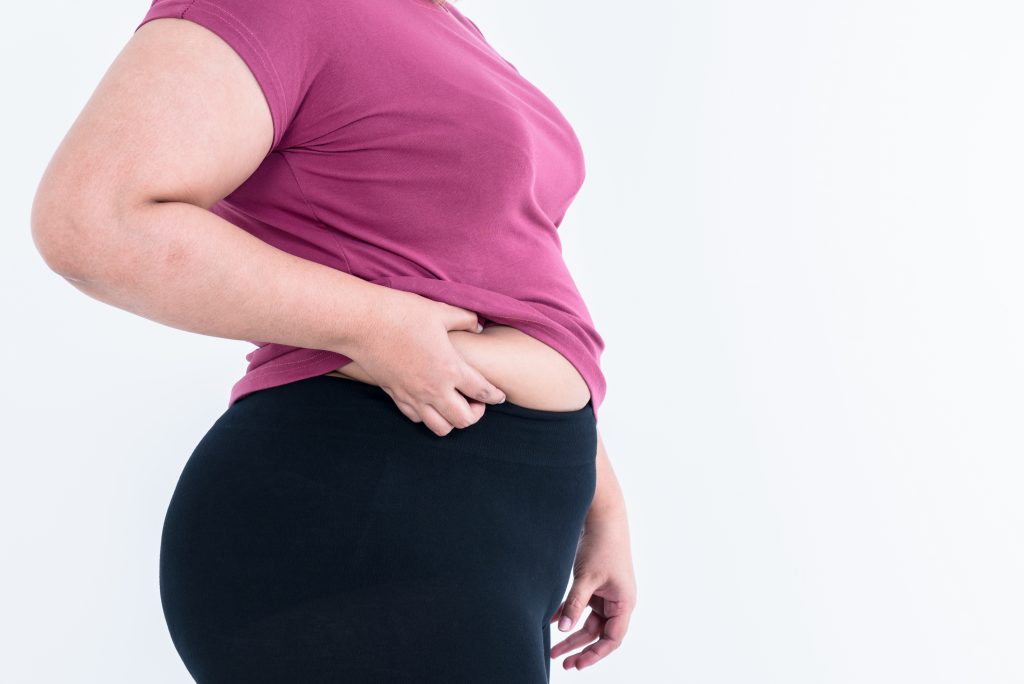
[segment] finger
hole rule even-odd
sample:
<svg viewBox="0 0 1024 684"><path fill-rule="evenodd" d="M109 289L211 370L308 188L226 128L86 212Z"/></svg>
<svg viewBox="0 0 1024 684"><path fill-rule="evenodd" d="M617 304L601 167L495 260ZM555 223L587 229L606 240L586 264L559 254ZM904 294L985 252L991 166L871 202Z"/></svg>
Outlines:
<svg viewBox="0 0 1024 684"><path fill-rule="evenodd" d="M556 610L549 620L549 624L556 622L560 618L563 613L565 606L565 601L563 601Z"/></svg>
<svg viewBox="0 0 1024 684"><path fill-rule="evenodd" d="M417 407L417 412L422 419L422 422L433 432L439 436L447 436L455 427L440 413L431 405L425 404Z"/></svg>
<svg viewBox="0 0 1024 684"><path fill-rule="evenodd" d="M502 390L486 379L478 370L468 363L462 362L462 378L456 386L457 390L467 397L489 404L497 404L506 401L506 395Z"/></svg>
<svg viewBox="0 0 1024 684"><path fill-rule="evenodd" d="M607 638L617 643L621 644L628 630L631 612L627 612L620 615L615 615L607 618L604 625L602 633L602 638Z"/></svg>
<svg viewBox="0 0 1024 684"><path fill-rule="evenodd" d="M447 331L456 330L464 330L472 332L482 332L482 327L475 312L459 307L445 304L447 315L443 318Z"/></svg>
<svg viewBox="0 0 1024 684"><path fill-rule="evenodd" d="M598 641L591 644L578 653L572 654L563 661L563 668L573 668L582 669L595 663L620 647L627 631L631 611L626 611L621 614L603 617Z"/></svg>
<svg viewBox="0 0 1024 684"><path fill-rule="evenodd" d="M558 623L558 629L564 632L570 630L580 617L584 609L589 603L599 583L590 579L587 575L576 577L565 600Z"/></svg>
<svg viewBox="0 0 1024 684"><path fill-rule="evenodd" d="M580 670L593 664L610 654L619 647L620 641L614 639L603 634L599 640L591 644L578 653L572 654L565 659L562 664L564 669L570 669L574 667Z"/></svg>
<svg viewBox="0 0 1024 684"><path fill-rule="evenodd" d="M602 623L604 619L599 613L593 611L582 624L579 630L573 633L552 647L550 653L550 658L556 658L570 651L586 645L592 642L600 636L602 631Z"/></svg>
<svg viewBox="0 0 1024 684"><path fill-rule="evenodd" d="M483 413L483 404L476 402L471 403L467 398L453 388L444 403L435 402L433 406L454 428L463 429L477 422Z"/></svg>
<svg viewBox="0 0 1024 684"><path fill-rule="evenodd" d="M568 656L563 662L563 668L567 669L575 667L579 670L592 665L618 648L621 644L628 627L628 614L605 619L598 640L586 647L581 651Z"/></svg>
<svg viewBox="0 0 1024 684"><path fill-rule="evenodd" d="M466 400L470 408L472 419L472 423L476 423L481 418L485 411L485 404L476 400L468 398Z"/></svg>
<svg viewBox="0 0 1024 684"><path fill-rule="evenodd" d="M562 602L549 619L548 622L550 624L558 621L563 614L565 609L567 599L562 601ZM601 598L593 594L588 604L592 606L600 605Z"/></svg>
<svg viewBox="0 0 1024 684"><path fill-rule="evenodd" d="M400 411L413 422L416 423L423 422L419 415L411 404L398 400L390 390L386 388L382 388L392 399Z"/></svg>
<svg viewBox="0 0 1024 684"><path fill-rule="evenodd" d="M423 421L412 405L404 402L396 402L396 405L402 413L414 423L419 423Z"/></svg>

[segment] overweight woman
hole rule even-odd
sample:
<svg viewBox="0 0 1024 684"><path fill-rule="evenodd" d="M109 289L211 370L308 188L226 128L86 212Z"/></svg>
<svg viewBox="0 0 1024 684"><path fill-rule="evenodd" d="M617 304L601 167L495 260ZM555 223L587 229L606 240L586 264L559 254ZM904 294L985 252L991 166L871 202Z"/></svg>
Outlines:
<svg viewBox="0 0 1024 684"><path fill-rule="evenodd" d="M596 426L606 384L599 363L604 344L562 258L558 227L584 180L584 155L572 128L554 104L491 46L474 22L445 0L155 0L71 127L46 169L32 207L34 243L49 266L88 296L175 328L254 343L245 374L231 389L227 407L188 457L167 508L160 547L159 588L169 632L186 668L198 683L418 682L539 684L550 680L550 659L564 655L563 668L589 668L623 642L637 598L624 500ZM552 647L552 623L568 635Z"/></svg>

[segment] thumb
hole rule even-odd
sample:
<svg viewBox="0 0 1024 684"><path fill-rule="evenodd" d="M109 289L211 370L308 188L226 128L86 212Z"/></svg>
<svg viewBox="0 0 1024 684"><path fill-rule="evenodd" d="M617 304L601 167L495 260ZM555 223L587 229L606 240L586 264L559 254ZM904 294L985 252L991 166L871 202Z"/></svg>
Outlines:
<svg viewBox="0 0 1024 684"><path fill-rule="evenodd" d="M475 312L459 307L449 305L449 315L444 322L448 331L455 330L463 330L477 333L482 331L482 327Z"/></svg>
<svg viewBox="0 0 1024 684"><path fill-rule="evenodd" d="M575 578L568 595L561 606L558 628L561 632L569 631L578 621L589 602L597 585L586 576L581 576Z"/></svg>

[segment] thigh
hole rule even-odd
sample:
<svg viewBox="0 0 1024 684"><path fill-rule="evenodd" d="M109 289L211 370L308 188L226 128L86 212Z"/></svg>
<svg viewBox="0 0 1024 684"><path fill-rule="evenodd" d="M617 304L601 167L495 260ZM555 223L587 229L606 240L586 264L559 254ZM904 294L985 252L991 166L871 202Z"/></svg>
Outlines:
<svg viewBox="0 0 1024 684"><path fill-rule="evenodd" d="M397 647L411 655L396 662L398 681L484 682L534 684L547 682L549 663L546 649L548 620L561 600L570 577L577 541L595 483L594 465L549 466L503 461L480 454L439 455L428 451L419 455L389 454L387 468L375 498L364 545L360 549L351 610L362 627L356 637L362 651L377 652L382 660Z"/></svg>

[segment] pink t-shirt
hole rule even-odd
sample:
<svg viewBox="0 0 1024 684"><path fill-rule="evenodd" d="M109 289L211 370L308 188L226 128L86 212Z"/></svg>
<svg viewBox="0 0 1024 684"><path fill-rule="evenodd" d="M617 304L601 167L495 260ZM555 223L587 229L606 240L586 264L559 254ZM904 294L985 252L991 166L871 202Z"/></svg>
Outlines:
<svg viewBox="0 0 1024 684"><path fill-rule="evenodd" d="M275 247L376 283L475 311L485 327L495 324L510 325L555 348L579 371L590 389L595 420L607 386L599 364L604 345L563 258L558 228L585 178L584 155L573 129L553 103L489 45L475 24L449 3L445 9L427 0L155 0L140 24L162 17L185 18L214 31L240 55L260 84L273 117L273 150L242 185L211 208L212 212ZM232 388L228 406L251 392L330 372L352 360L336 352L255 341L246 373Z"/></svg>

